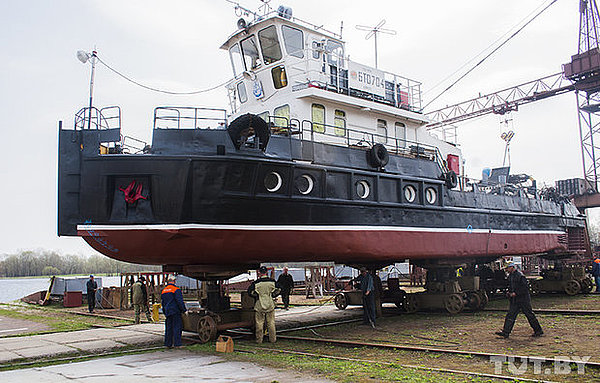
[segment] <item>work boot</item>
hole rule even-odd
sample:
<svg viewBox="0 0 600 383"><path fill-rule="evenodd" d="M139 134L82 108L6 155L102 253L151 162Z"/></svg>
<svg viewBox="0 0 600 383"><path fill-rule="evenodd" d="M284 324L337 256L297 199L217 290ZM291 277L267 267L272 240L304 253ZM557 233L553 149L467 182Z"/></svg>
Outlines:
<svg viewBox="0 0 600 383"><path fill-rule="evenodd" d="M535 333L530 336L534 337L539 337L543 336L544 332L542 331L538 331L540 332L533 332Z"/></svg>
<svg viewBox="0 0 600 383"><path fill-rule="evenodd" d="M496 335L502 338L506 338L505 339L509 337L509 334L506 333L502 331L497 331L499 332L495 332L495 336Z"/></svg>

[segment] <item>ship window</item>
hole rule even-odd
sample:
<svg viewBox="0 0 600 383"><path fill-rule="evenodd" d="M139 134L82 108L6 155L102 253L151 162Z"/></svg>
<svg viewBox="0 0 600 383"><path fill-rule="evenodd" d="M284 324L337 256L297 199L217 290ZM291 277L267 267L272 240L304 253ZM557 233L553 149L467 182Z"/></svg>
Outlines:
<svg viewBox="0 0 600 383"><path fill-rule="evenodd" d="M343 47L341 43L332 40L328 40L326 46L328 64L336 66L343 66Z"/></svg>
<svg viewBox="0 0 600 383"><path fill-rule="evenodd" d="M283 182L282 178L280 174L276 172L269 172L271 173L267 174L264 180L264 185L267 191L271 192L275 192L279 190L282 186Z"/></svg>
<svg viewBox="0 0 600 383"><path fill-rule="evenodd" d="M356 183L356 192L359 197L359 198L364 199L368 198L370 193L370 187L368 182L364 180L363 180Z"/></svg>
<svg viewBox="0 0 600 383"><path fill-rule="evenodd" d="M406 125L403 123L397 122L395 123L396 139L397 139L396 143L397 147L402 148L406 147Z"/></svg>
<svg viewBox="0 0 600 383"><path fill-rule="evenodd" d="M285 69L286 68L282 65L278 66L276 66L272 68L271 73L272 71L272 76L275 89L279 89L285 87L287 84L287 77Z"/></svg>
<svg viewBox="0 0 600 383"><path fill-rule="evenodd" d="M437 199L437 193L435 189L431 187L430 187L425 190L425 196L428 204L432 205L436 203Z"/></svg>
<svg viewBox="0 0 600 383"><path fill-rule="evenodd" d="M230 58L232 65L234 76L236 76L244 72L244 65L239 45L237 43L231 47L229 51L230 53Z"/></svg>
<svg viewBox="0 0 600 383"><path fill-rule="evenodd" d="M290 116L290 106L288 105L284 105L274 109L274 124L276 128L288 128L289 124Z"/></svg>
<svg viewBox="0 0 600 383"><path fill-rule="evenodd" d="M334 117L334 129L335 135L344 137L346 134L346 115L344 111L339 110L335 110Z"/></svg>
<svg viewBox="0 0 600 383"><path fill-rule="evenodd" d="M238 96L241 103L245 103L247 100L247 95L246 88L244 82L241 82L237 84Z"/></svg>
<svg viewBox="0 0 600 383"><path fill-rule="evenodd" d="M406 201L410 203L414 202L416 199L416 189L415 187L411 185L408 185L404 187L404 196Z"/></svg>
<svg viewBox="0 0 600 383"><path fill-rule="evenodd" d="M259 39L264 62L268 65L281 59L282 55L275 25L272 25L266 28L265 28L258 32Z"/></svg>
<svg viewBox="0 0 600 383"><path fill-rule="evenodd" d="M316 42L318 41L313 41L312 44L312 57L316 59L319 59L320 57L320 43Z"/></svg>
<svg viewBox="0 0 600 383"><path fill-rule="evenodd" d="M314 132L325 133L325 106L317 104L312 104L311 113L312 128Z"/></svg>
<svg viewBox="0 0 600 383"><path fill-rule="evenodd" d="M303 32L298 29L284 25L282 27L282 31L284 42L285 47L288 54L295 57L302 58L304 57L303 48L304 48L303 39Z"/></svg>
<svg viewBox="0 0 600 383"><path fill-rule="evenodd" d="M256 40L253 35L241 41L241 48L245 65L246 70L251 70L257 68L260 64L260 60Z"/></svg>
<svg viewBox="0 0 600 383"><path fill-rule="evenodd" d="M295 183L298 190L302 195L307 195L311 193L314 188L314 180L311 175L305 174L304 174L297 178Z"/></svg>
<svg viewBox="0 0 600 383"><path fill-rule="evenodd" d="M257 116L261 118L268 124L269 122L269 112L267 111L264 112L257 115Z"/></svg>
<svg viewBox="0 0 600 383"><path fill-rule="evenodd" d="M377 134L375 138L375 142L383 144L387 144L388 135L387 134L387 124L386 120L378 119L377 122Z"/></svg>

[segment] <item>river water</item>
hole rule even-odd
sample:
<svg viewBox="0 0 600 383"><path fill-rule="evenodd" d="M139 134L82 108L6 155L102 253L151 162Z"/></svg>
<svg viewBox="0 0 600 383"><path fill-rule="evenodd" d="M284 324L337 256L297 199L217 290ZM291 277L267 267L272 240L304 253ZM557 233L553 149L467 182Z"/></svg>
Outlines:
<svg viewBox="0 0 600 383"><path fill-rule="evenodd" d="M3 303L17 300L23 297L36 292L48 289L50 277L42 277L40 278L0 278L0 302ZM120 278L118 277L102 277L102 287L119 286L120 282Z"/></svg>

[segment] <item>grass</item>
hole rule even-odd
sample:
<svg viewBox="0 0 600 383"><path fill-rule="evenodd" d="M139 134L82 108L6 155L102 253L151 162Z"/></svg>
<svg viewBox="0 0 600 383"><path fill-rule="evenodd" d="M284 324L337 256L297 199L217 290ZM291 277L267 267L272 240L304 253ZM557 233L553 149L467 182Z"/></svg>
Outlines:
<svg viewBox="0 0 600 383"><path fill-rule="evenodd" d="M31 332L25 334L7 335L12 337L25 336L55 332L64 332L88 329L97 326L108 326L110 327L130 323L128 320L118 320L95 317L80 316L52 308L32 306L25 306L18 304L0 304L0 316L29 321L42 324L49 328L43 331Z"/></svg>
<svg viewBox="0 0 600 383"><path fill-rule="evenodd" d="M241 341L236 347L236 352L232 354L217 354L227 359L249 362L280 369L305 373L340 382L398 381L403 382L432 383L437 382L493 382L497 380L475 376L447 373L429 370L424 365L422 369L405 367L393 357L369 360L370 353L365 348L359 347L350 349L331 346L317 347L308 343L292 343L279 341L276 345L265 344L261 347L257 347L246 341ZM214 349L214 344L188 346L189 351L215 354ZM315 354L316 356L282 353L277 350L290 348L301 349L307 353ZM336 359L329 356L354 359L350 360ZM388 362L374 362L374 360L385 360ZM415 366L420 363L410 363Z"/></svg>

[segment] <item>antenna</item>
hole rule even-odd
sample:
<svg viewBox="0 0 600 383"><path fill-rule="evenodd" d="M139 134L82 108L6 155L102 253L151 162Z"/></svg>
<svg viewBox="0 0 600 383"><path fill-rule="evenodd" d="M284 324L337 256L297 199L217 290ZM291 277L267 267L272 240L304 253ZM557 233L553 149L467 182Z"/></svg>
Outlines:
<svg viewBox="0 0 600 383"><path fill-rule="evenodd" d="M381 27L387 22L384 18L374 27L360 25L356 25L356 29L364 31L370 31L365 37L366 41L367 40L374 36L375 54L375 68L378 68L378 63L377 40L377 33L383 33L392 35L396 35L396 30L385 29Z"/></svg>

